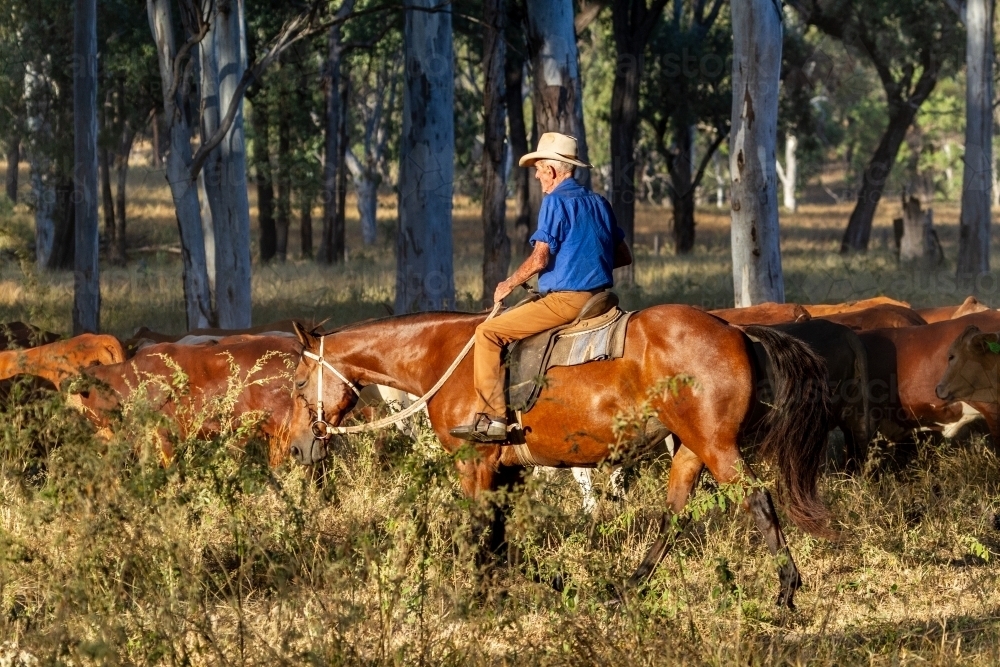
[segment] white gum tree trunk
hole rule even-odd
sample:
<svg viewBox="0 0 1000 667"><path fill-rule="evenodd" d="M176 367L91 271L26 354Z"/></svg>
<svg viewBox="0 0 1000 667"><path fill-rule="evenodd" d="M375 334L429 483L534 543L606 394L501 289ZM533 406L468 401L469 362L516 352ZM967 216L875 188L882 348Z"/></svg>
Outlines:
<svg viewBox="0 0 1000 667"><path fill-rule="evenodd" d="M966 123L964 168L957 275L960 280L968 280L990 271L989 256L990 245L992 168L993 30L995 0L967 0L965 4L965 23L967 31L967 50Z"/></svg>
<svg viewBox="0 0 1000 667"><path fill-rule="evenodd" d="M781 4L776 0L748 0L732 4L732 23L734 36L732 124L730 154L732 224L731 228L735 305L741 307L769 301L784 303L784 291L779 239L776 164L776 142L779 82L782 46L782 23Z"/></svg>
<svg viewBox="0 0 1000 667"><path fill-rule="evenodd" d="M217 147L211 151L198 175L198 188L201 204L202 227L205 247L206 263L210 292L214 295L216 288L216 258L214 221L215 217L213 207L218 207L222 201L220 148ZM217 130L221 119L219 103L218 82L218 66L216 56L215 31L211 30L198 44L199 68L199 91L201 110L201 137L206 138L213 136ZM202 0L202 8L205 15L209 15L215 0ZM212 319L216 320L214 309Z"/></svg>
<svg viewBox="0 0 1000 667"><path fill-rule="evenodd" d="M50 102L50 83L47 73L36 63L30 61L25 63L24 90L26 105L27 140L26 144L30 173L30 183L34 205L36 262L39 269L47 269L50 265L55 243L55 227L56 189L51 167L51 161L44 147L50 143L52 134L51 124L48 119L48 109Z"/></svg>
<svg viewBox="0 0 1000 667"><path fill-rule="evenodd" d="M192 161L191 142L191 129L180 105L183 82L175 81L174 62L176 51L169 0L147 0L147 12L153 37L157 48L161 85L164 97L164 114L169 134L169 151L166 157L166 175L175 207L181 241L184 278L185 307L188 329L210 327L212 310L200 209L196 179L191 179L190 166Z"/></svg>
<svg viewBox="0 0 1000 667"><path fill-rule="evenodd" d="M345 156L345 163L351 174L357 197L357 206L362 229L363 242L366 246L375 244L377 238L377 199L378 187L381 181L381 174L375 169L371 169L360 160L351 150L347 150Z"/></svg>
<svg viewBox="0 0 1000 667"><path fill-rule="evenodd" d="M97 96L97 39L96 0L76 0L74 6L74 59L76 64L73 80L74 144L74 181L75 233L73 330L75 335L86 332L97 333L100 328L100 307L98 213Z"/></svg>
<svg viewBox="0 0 1000 667"><path fill-rule="evenodd" d="M400 144L399 207L399 230L397 240L397 275L395 310L396 314L432 310L452 310L456 306L453 271L452 210L454 147L454 76L451 8L433 13L409 10L405 14L404 45L405 57L402 137ZM437 6L436 0L415 0L414 5L431 8Z"/></svg>
<svg viewBox="0 0 1000 667"><path fill-rule="evenodd" d="M785 166L783 167L780 161L776 161L776 170L778 178L782 184L784 208L792 212L797 210L796 190L797 182L797 139L794 135L789 133L785 139Z"/></svg>
<svg viewBox="0 0 1000 667"><path fill-rule="evenodd" d="M577 137L580 161L589 162L582 107L582 88L574 23L574 8L572 0L527 0L527 10L529 49L532 56L531 68L533 85L532 96L535 120L539 135L546 132L557 132ZM578 169L574 177L589 187L591 179L589 170Z"/></svg>
<svg viewBox="0 0 1000 667"><path fill-rule="evenodd" d="M212 205L216 264L215 303L219 327L227 329L247 328L251 326L251 280L250 219L247 186L243 112L241 99L236 117L218 148L220 165L219 170L220 192L219 206ZM243 0L221 0L218 4L218 12L214 27L218 76L219 109L228 109L236 94L239 82L246 68L246 49Z"/></svg>

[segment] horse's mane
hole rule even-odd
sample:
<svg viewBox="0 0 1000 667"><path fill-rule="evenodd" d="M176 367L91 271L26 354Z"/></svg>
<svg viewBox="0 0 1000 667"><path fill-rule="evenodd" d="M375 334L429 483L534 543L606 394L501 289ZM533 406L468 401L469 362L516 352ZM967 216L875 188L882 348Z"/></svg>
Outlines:
<svg viewBox="0 0 1000 667"><path fill-rule="evenodd" d="M319 328L322 324L318 325L312 332L315 335L329 335L349 331L370 325L374 325L391 321L396 322L400 322L425 319L447 315L450 316L467 316L469 317L480 316L489 312L485 310L483 311L474 313L454 311L429 311L399 315L391 315L374 318L369 318L355 322L345 324L325 332L319 332Z"/></svg>

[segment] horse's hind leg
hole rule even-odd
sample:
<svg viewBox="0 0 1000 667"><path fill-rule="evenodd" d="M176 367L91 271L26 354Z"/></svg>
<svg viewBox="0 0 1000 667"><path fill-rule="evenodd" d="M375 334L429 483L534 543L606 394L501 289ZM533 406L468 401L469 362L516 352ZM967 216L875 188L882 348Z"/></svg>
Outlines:
<svg viewBox="0 0 1000 667"><path fill-rule="evenodd" d="M661 519L658 537L647 553L643 560L626 584L627 588L634 588L648 579L657 566L667 553L683 527L683 511L704 466L702 460L689 449L681 444L674 454L668 481L668 503L671 509L665 513Z"/></svg>
<svg viewBox="0 0 1000 667"><path fill-rule="evenodd" d="M770 494L765 489L755 488L743 501L743 508L750 512L758 528L763 535L770 551L778 562L780 589L777 604L794 609L793 599L795 591L801 586L801 578L787 547ZM710 471L719 483L725 484L755 482L756 477L735 449L730 456L717 458L710 467Z"/></svg>
<svg viewBox="0 0 1000 667"><path fill-rule="evenodd" d="M795 592L801 585L801 578L792 558L779 524L778 518L769 491L757 488L744 501L744 506L751 514L758 528L764 536L771 553L778 562L780 587L777 604L794 610L793 596Z"/></svg>

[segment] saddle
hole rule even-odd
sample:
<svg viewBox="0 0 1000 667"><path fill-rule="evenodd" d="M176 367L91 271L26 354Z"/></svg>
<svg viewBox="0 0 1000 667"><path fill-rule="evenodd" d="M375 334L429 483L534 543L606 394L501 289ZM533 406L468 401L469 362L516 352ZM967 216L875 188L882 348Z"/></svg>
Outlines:
<svg viewBox="0 0 1000 667"><path fill-rule="evenodd" d="M627 322L634 313L620 310L618 296L608 290L591 297L573 322L545 331L515 342L508 346L504 362L507 369L506 395L509 409L525 413L533 407L546 383L545 372L555 366L573 366L593 361L613 359L623 357ZM519 305L539 297L535 296Z"/></svg>

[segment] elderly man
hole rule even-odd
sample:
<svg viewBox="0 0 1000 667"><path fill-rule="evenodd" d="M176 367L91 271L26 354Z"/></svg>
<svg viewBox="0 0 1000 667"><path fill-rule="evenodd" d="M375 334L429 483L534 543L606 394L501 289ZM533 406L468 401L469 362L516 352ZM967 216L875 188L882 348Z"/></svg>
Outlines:
<svg viewBox="0 0 1000 667"><path fill-rule="evenodd" d="M575 167L592 168L578 159L576 138L558 133L544 133L539 140L537 150L522 157L519 162L521 167L535 166L535 175L545 196L540 208L537 231L532 235L533 252L511 276L496 287L493 301L500 302L516 288L537 274L540 299L504 313L476 328L474 359L474 379L479 408L471 423L451 430L453 436L480 442L503 442L507 440L507 411L501 353L504 345L573 321L590 298L613 285L612 269L632 263L632 257L609 203L605 198L578 184L573 178Z"/></svg>

